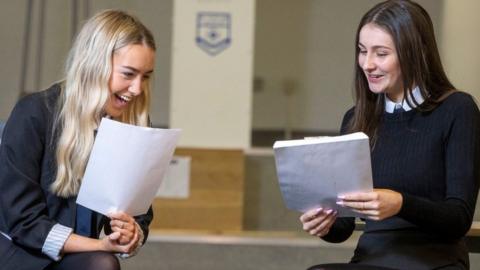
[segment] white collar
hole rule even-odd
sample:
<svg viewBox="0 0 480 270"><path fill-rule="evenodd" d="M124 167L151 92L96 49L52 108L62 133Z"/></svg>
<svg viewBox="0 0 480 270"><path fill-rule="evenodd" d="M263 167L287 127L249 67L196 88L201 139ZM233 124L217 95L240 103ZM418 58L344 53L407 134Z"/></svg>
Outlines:
<svg viewBox="0 0 480 270"><path fill-rule="evenodd" d="M398 103L394 102L385 95L385 111L389 113L393 113L395 108L398 107L396 108L402 107L405 111L409 111L413 108L409 106L408 102L405 102L405 99ZM423 103L424 99L421 94L419 87L417 85L412 91L413 98L418 104L419 105ZM413 100L411 99L410 95L406 95L409 101L413 107L414 108L417 106Z"/></svg>

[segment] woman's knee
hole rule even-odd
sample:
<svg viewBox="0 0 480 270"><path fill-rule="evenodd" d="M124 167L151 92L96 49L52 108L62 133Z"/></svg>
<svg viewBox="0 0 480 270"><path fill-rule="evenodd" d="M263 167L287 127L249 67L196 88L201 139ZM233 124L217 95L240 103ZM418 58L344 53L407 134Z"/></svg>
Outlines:
<svg viewBox="0 0 480 270"><path fill-rule="evenodd" d="M120 264L118 259L114 254L106 252L94 252L91 257L91 260L89 264L89 269L116 270L120 270Z"/></svg>
<svg viewBox="0 0 480 270"><path fill-rule="evenodd" d="M111 253L98 251L94 252L74 253L65 255L63 259L58 262L54 263L45 269L52 270L120 270L120 264L117 257Z"/></svg>

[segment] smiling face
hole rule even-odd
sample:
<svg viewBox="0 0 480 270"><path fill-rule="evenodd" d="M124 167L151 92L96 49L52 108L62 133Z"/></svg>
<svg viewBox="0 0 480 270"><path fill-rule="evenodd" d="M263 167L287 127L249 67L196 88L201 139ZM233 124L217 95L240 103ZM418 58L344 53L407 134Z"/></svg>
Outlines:
<svg viewBox="0 0 480 270"><path fill-rule="evenodd" d="M107 114L115 118L121 116L124 111L137 95L138 96L142 94L144 86L148 81L153 72L155 53L151 48L141 44L132 44L121 48L114 52L112 59L112 73L110 77L109 84L110 95L105 108Z"/></svg>
<svg viewBox="0 0 480 270"><path fill-rule="evenodd" d="M395 45L390 34L380 27L372 23L368 23L361 28L359 35L359 48L358 63L365 75L369 85L370 90L374 93L385 93L392 100L396 102L402 101L403 97L403 85L402 81L401 70Z"/></svg>

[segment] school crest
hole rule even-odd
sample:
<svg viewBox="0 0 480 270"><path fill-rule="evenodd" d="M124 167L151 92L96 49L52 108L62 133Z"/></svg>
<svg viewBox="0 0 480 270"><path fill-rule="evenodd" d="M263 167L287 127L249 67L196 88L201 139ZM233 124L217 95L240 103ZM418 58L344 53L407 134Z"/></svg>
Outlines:
<svg viewBox="0 0 480 270"><path fill-rule="evenodd" d="M232 40L231 35L231 16L229 13L219 12L197 12L196 33L196 44L203 50L210 55L214 56L218 54L230 46Z"/></svg>

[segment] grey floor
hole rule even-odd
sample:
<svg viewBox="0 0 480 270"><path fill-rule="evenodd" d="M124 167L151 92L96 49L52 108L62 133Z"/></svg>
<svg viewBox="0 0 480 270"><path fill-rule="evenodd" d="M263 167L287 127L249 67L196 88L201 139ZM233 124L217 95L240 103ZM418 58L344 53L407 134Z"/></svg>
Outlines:
<svg viewBox="0 0 480 270"><path fill-rule="evenodd" d="M193 269L198 270L255 270L259 269L266 270L304 270L313 265L321 263L347 262L351 256L358 237L358 233L345 243L339 244L328 244L322 241L312 239L306 240L302 237L295 239L290 239L286 243L284 238L279 241L283 243L274 243L280 239L271 238L269 243L260 243L247 238L242 241L230 240L225 236L215 236L199 240L196 236L188 236L177 239L173 237L153 237L136 257L122 261L122 270L146 270L150 269L171 270ZM480 254L470 254L471 270L480 270Z"/></svg>
<svg viewBox="0 0 480 270"><path fill-rule="evenodd" d="M198 242L193 235L190 241L183 239L155 239L149 242L137 257L123 261L123 269L131 270L144 269L158 269L167 270L188 269L221 270L219 269L240 270L258 269L267 270L282 270L305 269L314 264L322 263L348 261L352 251L354 243L338 245L326 244L320 241L306 240L302 238L289 240L272 238L268 239L268 243L262 243L257 239L251 241L247 239L240 240L236 239L224 240L230 237L212 237Z"/></svg>

